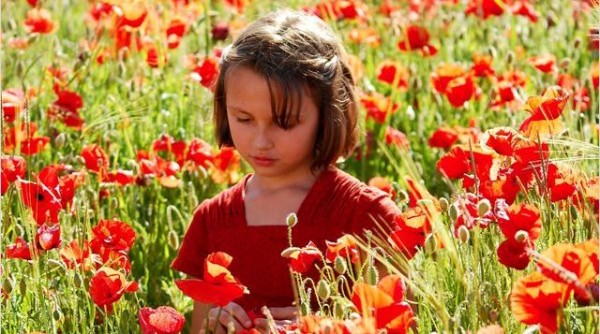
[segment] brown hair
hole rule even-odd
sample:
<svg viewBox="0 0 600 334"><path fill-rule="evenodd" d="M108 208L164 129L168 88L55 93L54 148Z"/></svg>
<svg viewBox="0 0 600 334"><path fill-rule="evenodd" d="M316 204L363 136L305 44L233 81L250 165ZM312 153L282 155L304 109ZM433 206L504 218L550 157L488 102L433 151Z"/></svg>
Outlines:
<svg viewBox="0 0 600 334"><path fill-rule="evenodd" d="M247 66L266 78L270 91L273 120L284 129L291 128L297 121L303 93L307 88L319 111L319 125L315 143L313 169L325 167L333 163L341 156L347 157L355 147L358 139L357 112L354 82L346 53L340 41L328 25L317 17L306 13L282 10L267 15L250 24L223 54L220 73L215 90L214 106L216 135L219 145L233 145L227 117L226 94L225 85L228 72L238 66Z"/></svg>

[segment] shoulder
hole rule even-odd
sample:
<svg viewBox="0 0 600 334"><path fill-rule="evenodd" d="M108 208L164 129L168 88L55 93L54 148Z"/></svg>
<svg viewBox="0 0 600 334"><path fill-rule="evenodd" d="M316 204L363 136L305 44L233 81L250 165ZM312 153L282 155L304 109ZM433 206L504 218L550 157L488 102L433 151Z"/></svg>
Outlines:
<svg viewBox="0 0 600 334"><path fill-rule="evenodd" d="M197 221L201 220L206 222L229 221L234 217L240 214L240 211L243 206L243 185L248 176L246 176L239 182L233 186L224 190L213 197L205 200L195 209L193 216L193 221Z"/></svg>
<svg viewBox="0 0 600 334"><path fill-rule="evenodd" d="M383 198L390 197L386 193L374 187L369 186L355 177L343 171L336 167L332 167L326 172L331 173L330 180L330 185L332 190L337 193L345 194L346 196L362 203L367 203L379 200Z"/></svg>

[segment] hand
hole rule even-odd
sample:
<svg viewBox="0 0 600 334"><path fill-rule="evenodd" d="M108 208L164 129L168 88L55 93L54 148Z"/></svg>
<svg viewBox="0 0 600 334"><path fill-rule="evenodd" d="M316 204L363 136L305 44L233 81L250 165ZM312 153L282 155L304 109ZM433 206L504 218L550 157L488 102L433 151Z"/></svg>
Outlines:
<svg viewBox="0 0 600 334"><path fill-rule="evenodd" d="M227 334L230 327L235 332L252 327L253 324L245 310L238 304L231 302L223 307L216 307L211 309L208 313L207 319L206 319L200 332L202 334L212 333L213 334Z"/></svg>
<svg viewBox="0 0 600 334"><path fill-rule="evenodd" d="M297 315L298 311L296 307L291 306L289 307L280 307L268 308L266 311L272 316L275 323L275 328L270 328L269 320L265 314L265 318L258 318L254 320L254 324L257 329L262 333L268 333L272 332L271 329L276 330L282 327L295 323L297 320Z"/></svg>

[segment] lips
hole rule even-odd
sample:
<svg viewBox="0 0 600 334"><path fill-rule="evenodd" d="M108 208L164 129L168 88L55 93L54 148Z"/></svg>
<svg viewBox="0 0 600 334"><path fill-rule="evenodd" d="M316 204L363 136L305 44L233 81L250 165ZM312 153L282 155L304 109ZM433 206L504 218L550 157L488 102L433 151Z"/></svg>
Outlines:
<svg viewBox="0 0 600 334"><path fill-rule="evenodd" d="M259 156L251 156L252 160L254 161L256 165L263 166L269 166L275 163L276 159L271 158L267 157Z"/></svg>

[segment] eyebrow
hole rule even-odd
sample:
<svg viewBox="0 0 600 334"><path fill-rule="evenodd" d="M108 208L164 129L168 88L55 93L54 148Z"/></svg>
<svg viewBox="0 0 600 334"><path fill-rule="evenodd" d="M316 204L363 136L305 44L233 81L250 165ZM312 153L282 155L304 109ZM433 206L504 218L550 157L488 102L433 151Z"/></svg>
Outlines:
<svg viewBox="0 0 600 334"><path fill-rule="evenodd" d="M244 109L240 107L233 106L227 105L226 108L228 111L229 109L244 113L249 114L250 114L249 112Z"/></svg>

